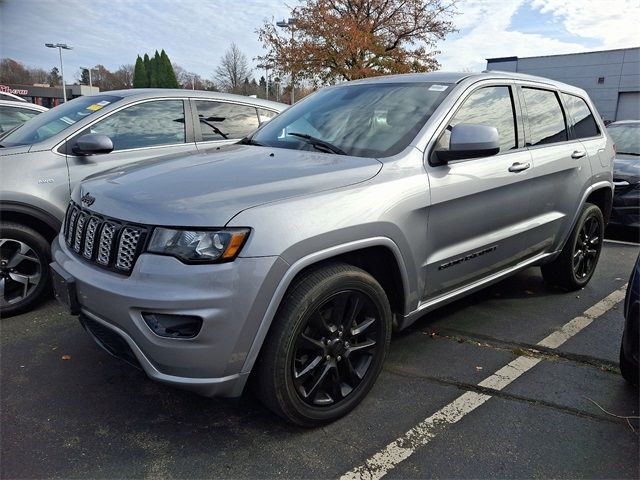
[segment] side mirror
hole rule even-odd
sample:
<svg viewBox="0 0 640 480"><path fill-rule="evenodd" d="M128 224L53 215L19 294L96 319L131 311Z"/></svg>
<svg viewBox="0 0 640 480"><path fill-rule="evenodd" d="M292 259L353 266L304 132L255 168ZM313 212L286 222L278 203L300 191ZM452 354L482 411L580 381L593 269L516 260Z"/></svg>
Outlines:
<svg viewBox="0 0 640 480"><path fill-rule="evenodd" d="M450 137L449 150L442 150L433 152L441 165L453 160L483 157L494 155L498 153L500 149L499 144L499 135L496 128L484 125L472 124L458 124L452 128Z"/></svg>
<svg viewBox="0 0 640 480"><path fill-rule="evenodd" d="M108 136L99 134L88 134L82 136L77 139L72 149L74 153L81 155L90 155L110 153L114 148L112 140Z"/></svg>

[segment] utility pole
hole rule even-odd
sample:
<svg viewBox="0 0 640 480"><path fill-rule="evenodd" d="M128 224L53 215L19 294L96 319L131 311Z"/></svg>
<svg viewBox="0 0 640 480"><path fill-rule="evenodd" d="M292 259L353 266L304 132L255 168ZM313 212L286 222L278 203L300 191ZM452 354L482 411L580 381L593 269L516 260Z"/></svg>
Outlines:
<svg viewBox="0 0 640 480"><path fill-rule="evenodd" d="M295 25L297 21L295 18L289 18L288 21L280 21L276 22L276 26L284 28L289 28L291 32L291 48L293 52L295 37L294 39L294 35ZM293 105L295 101L295 91L294 93L295 85L295 70L292 62L291 69L291 104Z"/></svg>

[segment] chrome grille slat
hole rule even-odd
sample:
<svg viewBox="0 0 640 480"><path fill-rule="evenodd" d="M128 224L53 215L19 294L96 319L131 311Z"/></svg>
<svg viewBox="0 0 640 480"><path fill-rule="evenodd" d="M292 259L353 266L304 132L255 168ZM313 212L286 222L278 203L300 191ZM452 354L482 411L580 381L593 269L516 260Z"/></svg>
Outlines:
<svg viewBox="0 0 640 480"><path fill-rule="evenodd" d="M116 263L116 268L127 271L132 268L134 262L138 244L142 232L139 229L131 227L125 227L122 231L119 242Z"/></svg>
<svg viewBox="0 0 640 480"><path fill-rule="evenodd" d="M85 242L83 252L83 256L88 259L91 259L93 255L93 250L95 238L98 228L100 224L100 220L96 217L91 217L88 222L86 229Z"/></svg>
<svg viewBox="0 0 640 480"><path fill-rule="evenodd" d="M110 263L111 251L115 233L116 229L116 224L109 222L105 222L102 228L98 247L97 262L103 265L107 265Z"/></svg>
<svg viewBox="0 0 640 480"><path fill-rule="evenodd" d="M71 211L67 225L66 239L66 243L70 246L73 238L74 238L75 226L76 220L79 212L78 208L74 207Z"/></svg>
<svg viewBox="0 0 640 480"><path fill-rule="evenodd" d="M78 214L74 236L73 249L78 253L80 252L80 248L82 243L82 239L84 231L84 227L87 216L88 215L83 212Z"/></svg>

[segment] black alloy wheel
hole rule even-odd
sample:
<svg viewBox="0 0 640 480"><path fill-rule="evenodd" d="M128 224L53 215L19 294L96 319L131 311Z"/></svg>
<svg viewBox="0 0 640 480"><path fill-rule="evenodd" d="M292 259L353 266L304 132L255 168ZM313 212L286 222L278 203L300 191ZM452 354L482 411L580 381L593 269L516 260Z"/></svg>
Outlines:
<svg viewBox="0 0 640 480"><path fill-rule="evenodd" d="M308 316L306 323L298 336L292 358L292 371L295 388L302 401L310 405L319 406L328 406L336 404L350 395L362 382L376 357L382 354L380 339L383 335L379 313L370 298L357 290L346 290L333 295Z"/></svg>
<svg viewBox="0 0 640 480"><path fill-rule="evenodd" d="M8 317L30 309L42 296L46 290L49 282L49 253L50 245L39 233L25 226L11 223L3 223L0 227L0 313L2 317Z"/></svg>
<svg viewBox="0 0 640 480"><path fill-rule="evenodd" d="M573 262L573 271L577 279L582 280L592 275L595 269L601 248L602 238L599 221L595 215L591 215L585 219L578 234L574 245Z"/></svg>

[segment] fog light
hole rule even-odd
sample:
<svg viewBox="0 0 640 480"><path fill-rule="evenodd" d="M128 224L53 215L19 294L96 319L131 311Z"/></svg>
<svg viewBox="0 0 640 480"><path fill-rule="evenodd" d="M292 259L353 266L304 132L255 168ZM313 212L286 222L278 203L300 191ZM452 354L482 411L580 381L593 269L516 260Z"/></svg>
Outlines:
<svg viewBox="0 0 640 480"><path fill-rule="evenodd" d="M152 331L161 337L176 338L193 338L198 334L202 326L202 318L195 316L166 314L145 312L142 313L143 318Z"/></svg>

